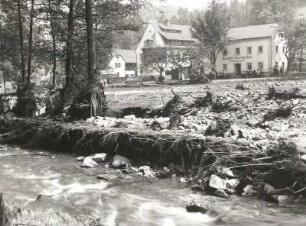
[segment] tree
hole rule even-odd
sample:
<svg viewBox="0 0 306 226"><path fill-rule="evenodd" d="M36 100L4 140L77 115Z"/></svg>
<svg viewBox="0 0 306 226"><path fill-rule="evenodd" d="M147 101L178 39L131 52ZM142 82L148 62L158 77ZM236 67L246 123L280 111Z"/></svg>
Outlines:
<svg viewBox="0 0 306 226"><path fill-rule="evenodd" d="M31 81L32 67L32 59L33 41L33 28L34 12L34 8L35 0L31 0L31 6L30 17L30 21L29 42L28 59L28 68L27 81L27 85L29 85Z"/></svg>
<svg viewBox="0 0 306 226"><path fill-rule="evenodd" d="M52 5L51 0L48 0L48 11L50 23L51 30L52 44L52 57L53 61L52 78L52 86L55 87L56 85L56 78L57 60L57 55L56 38L55 30L54 19L55 21L54 11Z"/></svg>
<svg viewBox="0 0 306 226"><path fill-rule="evenodd" d="M290 20L292 21L287 21L281 24L279 28L279 33L281 37L285 40L285 55L287 59L288 66L287 67L287 74L292 68L292 64L298 52L298 51L302 51L305 45L306 33L306 24L305 20Z"/></svg>
<svg viewBox="0 0 306 226"><path fill-rule="evenodd" d="M227 33L229 29L230 23L230 16L227 9L226 5L220 3L212 2L206 11L202 11L196 18L192 23L191 30L193 37L198 40L207 51L208 51L212 69L213 71L215 68L216 60L219 52L222 50L228 41Z"/></svg>
<svg viewBox="0 0 306 226"><path fill-rule="evenodd" d="M272 23L279 23L282 21L290 20L294 17L295 13L295 9L298 7L299 1L300 0L246 0L246 4L249 8L248 18L250 26L251 25L263 24Z"/></svg>
<svg viewBox="0 0 306 226"><path fill-rule="evenodd" d="M18 3L18 15L19 29L20 47L20 51L21 67L22 81L24 84L25 80L26 73L25 70L25 64L24 49L24 45L23 28L23 19L21 9L22 9L22 5L21 0L18 0L17 5Z"/></svg>
<svg viewBox="0 0 306 226"><path fill-rule="evenodd" d="M144 49L141 57L142 67L143 69L148 70L148 71L153 70L159 73L159 80L162 81L163 79L163 74L168 66L170 65L168 54L169 49L164 47L154 47L152 48L148 48Z"/></svg>

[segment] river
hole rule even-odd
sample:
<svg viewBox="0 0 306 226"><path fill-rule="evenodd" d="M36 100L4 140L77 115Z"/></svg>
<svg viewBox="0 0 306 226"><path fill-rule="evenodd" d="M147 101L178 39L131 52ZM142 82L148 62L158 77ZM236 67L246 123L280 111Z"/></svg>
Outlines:
<svg viewBox="0 0 306 226"><path fill-rule="evenodd" d="M263 201L232 196L230 200L207 196L192 192L187 184L180 184L172 179L161 180L154 178L145 178L121 174L117 171L103 166L93 169L86 169L80 168L80 164L76 161L76 157L71 155L62 155L45 152L25 150L16 147L0 146L0 191L4 193L9 202L15 205L30 206L38 205L45 208L55 208L73 215L88 215L103 218L104 226L177 226L236 225L240 226L251 225L306 225L305 206L296 204L287 206L270 204ZM184 207L193 200L203 200L219 213L219 217L198 213L188 213ZM109 181L100 181L95 177L100 174L104 174L112 179ZM40 194L41 198L37 200Z"/></svg>

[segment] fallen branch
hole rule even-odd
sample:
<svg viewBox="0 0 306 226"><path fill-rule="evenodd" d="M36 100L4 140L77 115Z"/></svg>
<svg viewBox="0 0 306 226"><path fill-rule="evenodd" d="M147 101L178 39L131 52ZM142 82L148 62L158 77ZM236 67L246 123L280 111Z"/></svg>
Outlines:
<svg viewBox="0 0 306 226"><path fill-rule="evenodd" d="M250 164L235 166L229 167L229 169L233 169L242 168L253 166L272 166L276 164L272 163L262 163L260 164Z"/></svg>

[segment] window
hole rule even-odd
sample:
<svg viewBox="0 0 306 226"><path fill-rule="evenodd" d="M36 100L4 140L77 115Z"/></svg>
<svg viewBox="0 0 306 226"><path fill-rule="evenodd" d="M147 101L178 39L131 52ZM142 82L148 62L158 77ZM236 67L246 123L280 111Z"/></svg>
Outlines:
<svg viewBox="0 0 306 226"><path fill-rule="evenodd" d="M252 63L247 63L247 68L248 70L252 70Z"/></svg>
<svg viewBox="0 0 306 226"><path fill-rule="evenodd" d="M227 71L227 64L223 64L223 71Z"/></svg>
<svg viewBox="0 0 306 226"><path fill-rule="evenodd" d="M121 68L121 63L115 63L115 68Z"/></svg>
<svg viewBox="0 0 306 226"><path fill-rule="evenodd" d="M259 62L258 65L258 70L261 70L262 72L263 68L263 62Z"/></svg>
<svg viewBox="0 0 306 226"><path fill-rule="evenodd" d="M247 47L247 54L252 54L252 47Z"/></svg>
<svg viewBox="0 0 306 226"><path fill-rule="evenodd" d="M263 46L259 46L258 48L258 52L261 53L263 53Z"/></svg>
<svg viewBox="0 0 306 226"><path fill-rule="evenodd" d="M228 52L226 48L224 51L223 49L223 56L227 56Z"/></svg>
<svg viewBox="0 0 306 226"><path fill-rule="evenodd" d="M280 46L276 46L276 53L278 53L279 47Z"/></svg>
<svg viewBox="0 0 306 226"><path fill-rule="evenodd" d="M235 49L236 55L240 55L240 48L237 48Z"/></svg>

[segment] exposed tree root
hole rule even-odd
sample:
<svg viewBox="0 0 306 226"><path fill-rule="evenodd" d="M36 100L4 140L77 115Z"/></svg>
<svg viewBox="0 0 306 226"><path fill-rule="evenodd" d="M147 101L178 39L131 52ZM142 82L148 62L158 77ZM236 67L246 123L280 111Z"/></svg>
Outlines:
<svg viewBox="0 0 306 226"><path fill-rule="evenodd" d="M147 161L160 166L166 166L172 164L183 170L180 173L192 175L196 178L207 178L220 166L226 167L233 170L235 174L243 178L253 178L250 183L255 185L259 183L269 183L277 189L281 189L291 186L288 184L299 181L293 190L299 194L304 194L306 185L305 177L306 173L306 165L299 157L299 153L294 145L281 142L277 145L271 146L266 152L259 148L250 147L249 145L240 143L231 143L225 139L217 139L212 137L208 139L195 137L187 135L171 134L157 132L125 131L121 129L99 130L96 128L80 124L60 124L53 121L40 120L14 120L11 127L1 132L4 133L2 142L5 143L23 145L29 147L42 148L59 152L74 153L81 155L89 155L95 153L105 152L111 155L119 154L129 158L133 161Z"/></svg>

